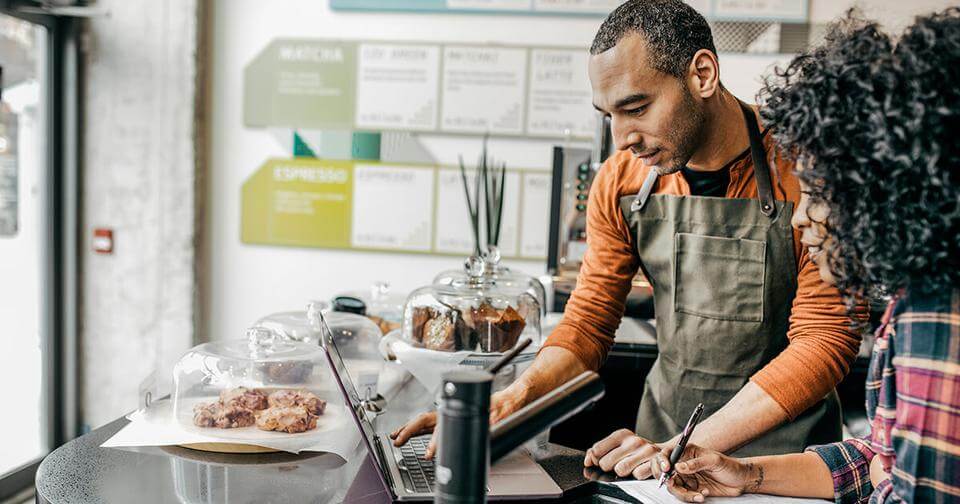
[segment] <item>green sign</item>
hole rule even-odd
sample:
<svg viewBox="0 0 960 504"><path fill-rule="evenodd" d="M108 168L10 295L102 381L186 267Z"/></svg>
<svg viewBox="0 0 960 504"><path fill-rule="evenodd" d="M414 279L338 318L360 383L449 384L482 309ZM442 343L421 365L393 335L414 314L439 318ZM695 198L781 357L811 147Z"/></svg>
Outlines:
<svg viewBox="0 0 960 504"><path fill-rule="evenodd" d="M473 250L473 242L459 168L435 165L391 164L363 160L337 161L307 158L269 159L244 183L242 191L241 242L253 244L415 253L466 255ZM540 259L545 258L551 174L544 171L510 169L506 175L501 239L500 244L503 255L508 258Z"/></svg>
<svg viewBox="0 0 960 504"><path fill-rule="evenodd" d="M318 129L339 129L348 130L353 128L356 81L356 44L330 41L295 39L279 39L274 41L244 69L244 108L246 125L259 127L278 126Z"/></svg>
<svg viewBox="0 0 960 504"><path fill-rule="evenodd" d="M353 179L353 163L349 161L333 161L306 159L268 160L253 176L244 183L242 191L242 242L248 243L335 248L346 248L350 247L351 203Z"/></svg>

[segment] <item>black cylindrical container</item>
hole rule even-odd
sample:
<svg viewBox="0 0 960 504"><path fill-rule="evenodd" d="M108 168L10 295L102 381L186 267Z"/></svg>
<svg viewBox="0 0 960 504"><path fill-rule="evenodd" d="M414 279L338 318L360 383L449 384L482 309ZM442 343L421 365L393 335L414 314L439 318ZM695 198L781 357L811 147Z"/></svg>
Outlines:
<svg viewBox="0 0 960 504"><path fill-rule="evenodd" d="M440 394L441 400L439 410L439 451L436 472L436 489L435 502L447 504L478 504L486 502L486 482L489 464L489 414L491 389L493 376L487 371L463 369L444 373Z"/></svg>

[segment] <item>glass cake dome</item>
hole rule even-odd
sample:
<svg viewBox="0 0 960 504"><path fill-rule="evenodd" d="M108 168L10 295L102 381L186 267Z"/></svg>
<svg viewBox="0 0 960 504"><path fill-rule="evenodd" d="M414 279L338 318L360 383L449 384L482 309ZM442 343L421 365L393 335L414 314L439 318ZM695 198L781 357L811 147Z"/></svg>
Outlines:
<svg viewBox="0 0 960 504"><path fill-rule="evenodd" d="M323 348L315 344L287 340L269 328L255 327L247 330L245 339L210 342L194 347L184 354L174 368L173 408L175 417L181 424L202 429L214 429L217 436L243 436L242 432L254 429L292 434L316 429L318 417L324 414L328 400L342 405L342 397L337 393Z"/></svg>
<svg viewBox="0 0 960 504"><path fill-rule="evenodd" d="M360 390L372 390L371 395L376 396L377 385L384 370L385 363L378 348L382 335L378 325L365 316L352 313L330 311L327 304L321 300L308 303L306 311L283 312L267 316L259 320L255 325L270 330L285 340L307 343L313 345L321 345L322 337L322 318L329 330L353 382Z"/></svg>
<svg viewBox="0 0 960 504"><path fill-rule="evenodd" d="M538 303L541 309L541 315L545 314L547 308L545 303L546 299L546 291L543 285L537 278L522 272L513 270L501 264L501 254L495 246L490 246L488 252L481 258L485 264L483 274L495 282L498 288L503 291L517 293L525 292L531 295ZM463 269L455 269L442 272L435 277L433 283L443 285L451 285L455 283L465 283L471 277L466 265Z"/></svg>
<svg viewBox="0 0 960 504"><path fill-rule="evenodd" d="M512 349L522 337L529 337L537 347L541 339L540 315L542 307L535 295L512 284L501 286L500 281L488 270L496 264L472 256L466 261L463 276L449 276L448 283L438 283L418 289L410 294L405 305L401 337L415 346L443 352L467 351L485 353L500 353Z"/></svg>

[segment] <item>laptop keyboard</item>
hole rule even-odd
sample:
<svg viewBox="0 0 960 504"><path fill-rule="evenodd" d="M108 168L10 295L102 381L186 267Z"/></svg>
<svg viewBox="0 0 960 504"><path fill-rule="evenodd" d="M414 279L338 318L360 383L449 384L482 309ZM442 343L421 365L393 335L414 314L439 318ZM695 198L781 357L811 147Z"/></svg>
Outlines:
<svg viewBox="0 0 960 504"><path fill-rule="evenodd" d="M402 456L402 465L407 471L413 484L415 491L419 493L429 493L433 491L435 480L435 469L434 460L427 460L424 458L431 435L427 435L412 438L399 449Z"/></svg>

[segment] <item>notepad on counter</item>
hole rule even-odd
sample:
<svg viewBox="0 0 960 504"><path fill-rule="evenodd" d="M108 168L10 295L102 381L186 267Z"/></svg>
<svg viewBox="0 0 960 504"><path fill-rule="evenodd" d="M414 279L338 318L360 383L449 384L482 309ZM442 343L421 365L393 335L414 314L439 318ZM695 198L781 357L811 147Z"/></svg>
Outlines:
<svg viewBox="0 0 960 504"><path fill-rule="evenodd" d="M666 487L658 488L658 481L651 479L638 481L634 480L603 483L615 486L645 504L681 504L684 502L671 495ZM705 502L709 504L740 503L769 504L820 504L830 502L825 500L816 499L785 497L757 494L748 494L737 497L708 497Z"/></svg>

